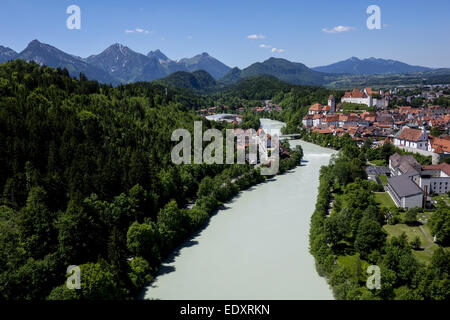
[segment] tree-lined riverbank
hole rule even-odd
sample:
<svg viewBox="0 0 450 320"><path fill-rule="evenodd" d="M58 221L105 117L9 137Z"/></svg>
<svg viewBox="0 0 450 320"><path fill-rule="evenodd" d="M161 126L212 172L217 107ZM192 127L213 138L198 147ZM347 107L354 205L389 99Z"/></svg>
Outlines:
<svg viewBox="0 0 450 320"><path fill-rule="evenodd" d="M301 141L291 141L291 146L301 145L304 152L304 160L303 165L294 169L287 174L279 176L240 193L215 214L211 218L207 226L179 247L168 259L164 261L156 278L143 292L142 297L146 299L333 299L332 294L325 280L317 274L313 258L310 254L308 242L309 224L317 195L319 171L322 166L327 164L334 151Z"/></svg>

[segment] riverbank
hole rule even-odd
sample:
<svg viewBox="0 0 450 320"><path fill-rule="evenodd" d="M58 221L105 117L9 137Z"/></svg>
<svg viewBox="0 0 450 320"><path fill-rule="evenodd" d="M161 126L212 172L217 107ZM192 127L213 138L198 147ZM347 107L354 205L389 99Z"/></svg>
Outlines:
<svg viewBox="0 0 450 320"><path fill-rule="evenodd" d="M376 182L368 180L365 171L365 167L368 155L372 153L373 149L363 147L359 149L355 142L350 140L343 145L341 153L330 165L324 167L321 171L319 192L314 213L311 219L310 241L311 252L315 258L318 273L326 278L332 288L335 298L341 300L435 300L448 299L448 291L444 288L448 280L448 265L441 262L450 257L450 250L437 246L430 260L423 262L417 257L424 259L420 245L421 239L415 240L417 233L413 230L409 236L398 222L405 223L406 215L416 214L422 209L411 209L404 215L394 208L389 209L391 217L387 218L387 209L376 201L374 192L379 186ZM367 285L369 266L377 266L381 273L381 282L373 288ZM384 160L385 145L373 154L379 156L376 160ZM448 207L442 202L434 214L448 212Z"/></svg>

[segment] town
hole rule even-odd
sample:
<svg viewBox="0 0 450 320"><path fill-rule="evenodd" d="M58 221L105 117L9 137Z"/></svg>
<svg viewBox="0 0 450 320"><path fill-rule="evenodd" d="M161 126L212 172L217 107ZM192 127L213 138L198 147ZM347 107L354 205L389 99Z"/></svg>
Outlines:
<svg viewBox="0 0 450 320"><path fill-rule="evenodd" d="M431 206L433 195L446 194L450 191L450 163L450 141L450 108L444 104L440 105L441 100L450 97L448 85L431 85L419 87L411 87L401 86L384 90L375 90L370 87L343 92L338 103L334 95L329 96L327 104L315 103L309 107L298 128L306 132L339 137L347 135L357 142L360 147L369 142L374 149L388 143L408 153L419 154L425 157L431 157L431 165L420 165L412 155L393 154L388 163L368 166L366 170L370 180L380 182L380 176L384 176L384 187L395 205L405 209L417 207L423 208ZM197 114L211 121L224 122L236 127L242 124L246 113L270 115L282 113L283 107L269 100L264 100L257 106L248 107L220 105L198 109Z"/></svg>

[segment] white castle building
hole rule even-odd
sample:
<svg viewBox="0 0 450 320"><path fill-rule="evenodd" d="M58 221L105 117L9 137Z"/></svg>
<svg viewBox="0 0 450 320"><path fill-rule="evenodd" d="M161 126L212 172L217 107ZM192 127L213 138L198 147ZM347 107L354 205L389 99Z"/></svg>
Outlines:
<svg viewBox="0 0 450 320"><path fill-rule="evenodd" d="M370 88L365 88L362 92L358 88L354 88L353 91L345 92L345 95L341 99L341 104L346 102L350 103L363 104L367 105L368 107L385 108L389 105L389 92L384 93L381 89L379 92L374 91ZM377 94L377 98L373 97Z"/></svg>

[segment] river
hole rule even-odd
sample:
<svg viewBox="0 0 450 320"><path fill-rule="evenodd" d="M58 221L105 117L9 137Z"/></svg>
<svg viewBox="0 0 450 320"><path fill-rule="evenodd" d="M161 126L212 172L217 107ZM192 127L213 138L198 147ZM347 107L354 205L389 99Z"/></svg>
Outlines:
<svg viewBox="0 0 450 320"><path fill-rule="evenodd" d="M264 300L290 300L313 299L323 300L334 299L325 279L318 276L308 245L310 218L314 210L319 184L318 180L320 167L327 164L334 151L302 141L291 141L292 146L300 144L304 151L304 160L302 165L288 173L274 178L240 193L215 214L211 218L206 227L192 237L176 250L162 265L155 279L142 293L144 299L158 299L169 300L180 299L195 300L202 299L241 300L245 299ZM270 120L262 120L262 126L267 132L271 129L279 130L282 123Z"/></svg>

